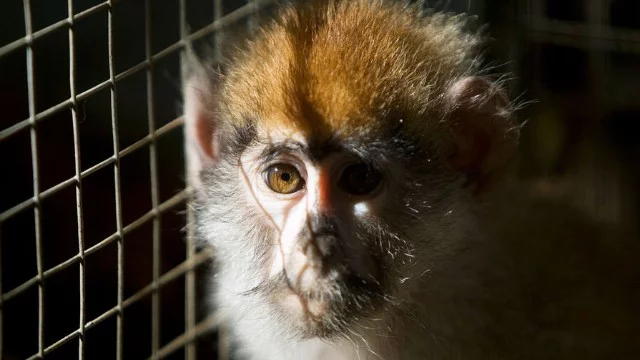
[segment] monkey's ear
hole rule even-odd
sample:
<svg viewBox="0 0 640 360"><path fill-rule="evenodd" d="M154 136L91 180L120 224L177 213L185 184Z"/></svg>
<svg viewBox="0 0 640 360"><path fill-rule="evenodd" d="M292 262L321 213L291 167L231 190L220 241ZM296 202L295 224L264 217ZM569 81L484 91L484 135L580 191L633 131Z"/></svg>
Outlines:
<svg viewBox="0 0 640 360"><path fill-rule="evenodd" d="M183 90L184 104L184 123L185 141L187 164L187 175L191 184L198 189L201 185L199 175L202 168L214 164L218 156L218 148L216 138L216 132L217 128L212 109L211 110L209 100L213 95L213 89L209 81L203 80L198 76L191 76L186 82Z"/></svg>
<svg viewBox="0 0 640 360"><path fill-rule="evenodd" d="M454 140L455 150L449 159L450 163L454 168L467 174L470 184L475 187L475 193L485 192L506 168L509 162L515 154L518 142L518 129L515 125L509 101L504 91L496 84L482 77L471 76L459 80L450 87L446 97L453 109L450 130Z"/></svg>

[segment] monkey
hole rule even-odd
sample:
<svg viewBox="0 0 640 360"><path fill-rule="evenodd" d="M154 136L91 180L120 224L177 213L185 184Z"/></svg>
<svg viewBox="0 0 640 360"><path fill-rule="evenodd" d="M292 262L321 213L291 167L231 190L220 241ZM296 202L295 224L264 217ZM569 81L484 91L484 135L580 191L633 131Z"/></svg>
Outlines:
<svg viewBox="0 0 640 360"><path fill-rule="evenodd" d="M579 212L530 200L508 180L518 147L519 126L504 83L484 72L480 53L486 37L481 31L468 31L469 16L426 12L419 3L385 0L328 0L286 3L247 40L241 44L222 63L190 56L183 91L188 178L194 192L192 204L198 240L214 250L215 271L211 304L229 327L237 357L249 359L630 359L640 356L639 286L635 247L588 223ZM574 223L583 231L572 234L566 224Z"/></svg>

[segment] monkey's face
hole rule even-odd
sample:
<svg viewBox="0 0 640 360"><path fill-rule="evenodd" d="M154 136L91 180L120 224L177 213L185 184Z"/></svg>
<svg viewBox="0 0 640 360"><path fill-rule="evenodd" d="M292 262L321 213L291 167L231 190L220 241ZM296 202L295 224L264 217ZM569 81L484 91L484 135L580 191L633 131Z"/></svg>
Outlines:
<svg viewBox="0 0 640 360"><path fill-rule="evenodd" d="M487 79L473 75L477 64L472 50L478 41L475 36L463 34L461 18L441 15L423 19L419 7L384 1L319 1L309 8L288 8L231 58L222 76L208 67L196 67L185 87L185 116L190 180L196 190L199 236L215 247L218 266L218 303L263 323L278 330L299 335L329 337L350 331L355 323L373 321L390 306L409 300L412 292L425 286L420 277L451 259L449 255L463 239L456 233L469 223L466 218L472 188L481 188L504 166L516 144L508 101L498 86Z"/></svg>
<svg viewBox="0 0 640 360"><path fill-rule="evenodd" d="M239 169L246 194L253 202L255 216L270 230L263 245L267 251L264 267L264 296L277 307L298 319L303 329L322 332L342 321L346 321L351 312L371 311L384 291L382 254L376 246L376 235L366 230L371 218L387 203L390 183L384 174L385 169L370 159L364 159L344 149L310 148L303 139L271 136L271 141L263 146L254 147L243 154Z"/></svg>
<svg viewBox="0 0 640 360"><path fill-rule="evenodd" d="M399 301L399 293L414 285L413 279L428 269L440 246L430 235L445 230L450 220L444 214L454 206L453 189L460 184L455 173L447 170L435 155L418 149L395 134L389 137L335 137L318 141L288 132L263 132L259 130L252 133L239 148L226 147L228 152L220 157L225 159L204 172L203 187L207 196L200 203L200 224L205 236L216 247L223 275L226 271L240 283L237 291L267 305L271 313L300 335L331 337L343 331L354 322L367 319ZM230 140L242 133L236 131L229 134L229 143L239 144L239 140ZM422 256L422 262L416 266L414 259Z"/></svg>

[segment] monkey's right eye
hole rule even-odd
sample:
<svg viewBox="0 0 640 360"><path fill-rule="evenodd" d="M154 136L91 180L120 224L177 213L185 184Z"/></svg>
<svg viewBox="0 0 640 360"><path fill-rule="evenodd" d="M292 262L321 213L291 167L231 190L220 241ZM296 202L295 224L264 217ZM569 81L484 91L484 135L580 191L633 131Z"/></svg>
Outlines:
<svg viewBox="0 0 640 360"><path fill-rule="evenodd" d="M304 186L305 182L304 180L298 171L294 166L286 164L276 164L269 167L265 172L265 181L270 189L277 193L284 194L291 194L301 190Z"/></svg>

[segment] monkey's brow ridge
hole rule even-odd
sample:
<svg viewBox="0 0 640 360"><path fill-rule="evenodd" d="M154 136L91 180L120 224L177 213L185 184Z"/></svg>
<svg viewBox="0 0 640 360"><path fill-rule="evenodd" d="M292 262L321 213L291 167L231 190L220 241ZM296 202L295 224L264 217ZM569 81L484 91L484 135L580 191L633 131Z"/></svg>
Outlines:
<svg viewBox="0 0 640 360"><path fill-rule="evenodd" d="M313 158L310 149L305 145L298 142L289 140L284 140L286 141L275 143L270 143L264 148L260 154L260 158L266 161L270 161L284 153L300 153L309 158Z"/></svg>
<svg viewBox="0 0 640 360"><path fill-rule="evenodd" d="M329 154L346 149L346 147L340 145L334 141L325 141L321 142L317 141L311 141L310 144L305 144L291 140L283 140L285 141L274 143L269 143L260 154L260 158L265 159L265 161L269 161L285 153L298 153L310 160L314 162L321 160Z"/></svg>

